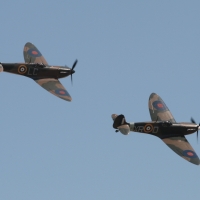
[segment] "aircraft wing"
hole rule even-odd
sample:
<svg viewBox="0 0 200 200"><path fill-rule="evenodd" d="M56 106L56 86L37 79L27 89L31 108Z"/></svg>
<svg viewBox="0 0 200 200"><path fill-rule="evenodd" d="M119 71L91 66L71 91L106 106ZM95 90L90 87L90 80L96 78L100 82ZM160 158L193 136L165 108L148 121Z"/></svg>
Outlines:
<svg viewBox="0 0 200 200"><path fill-rule="evenodd" d="M148 105L149 103L148 107L149 105L149 110L151 117L152 121L157 121L155 120L162 121L171 121L172 123L176 123L176 122L173 116L168 108L164 102L159 95L158 95L154 93L152 93L149 98L149 102Z"/></svg>
<svg viewBox="0 0 200 200"><path fill-rule="evenodd" d="M162 139L164 143L176 153L183 158L192 163L198 165L200 164L200 161L197 155L192 147L184 136L180 136L178 137L173 137Z"/></svg>
<svg viewBox="0 0 200 200"><path fill-rule="evenodd" d="M52 78L48 78L44 79L39 79L33 80L45 89L56 96L67 101L71 101L72 99L68 92L67 91L64 87L60 82L59 80Z"/></svg>
<svg viewBox="0 0 200 200"><path fill-rule="evenodd" d="M29 42L25 44L23 52L24 56L25 63L42 63L46 65L48 64L47 62L40 52L32 43Z"/></svg>

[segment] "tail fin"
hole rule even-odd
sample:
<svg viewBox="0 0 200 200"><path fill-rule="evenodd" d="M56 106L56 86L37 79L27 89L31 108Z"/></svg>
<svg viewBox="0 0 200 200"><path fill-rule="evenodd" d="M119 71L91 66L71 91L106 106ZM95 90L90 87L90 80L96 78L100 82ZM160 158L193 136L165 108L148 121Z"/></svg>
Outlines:
<svg viewBox="0 0 200 200"><path fill-rule="evenodd" d="M112 114L111 118L112 117L114 121L113 126L113 128L117 129L116 132L118 132L118 129L122 134L127 135L128 135L130 131L130 124L126 122L124 115L121 114L121 115Z"/></svg>

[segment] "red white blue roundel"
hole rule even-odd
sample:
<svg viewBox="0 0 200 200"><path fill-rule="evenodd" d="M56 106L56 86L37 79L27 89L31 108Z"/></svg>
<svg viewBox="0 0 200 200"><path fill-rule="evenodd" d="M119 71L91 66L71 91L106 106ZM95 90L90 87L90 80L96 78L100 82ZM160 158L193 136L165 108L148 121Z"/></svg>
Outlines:
<svg viewBox="0 0 200 200"><path fill-rule="evenodd" d="M62 89L56 89L55 92L57 95L65 96L69 96L69 94L66 90Z"/></svg>
<svg viewBox="0 0 200 200"><path fill-rule="evenodd" d="M27 51L28 55L32 56L33 57L39 57L43 55L38 51L40 50L35 49L31 48L33 49L30 49Z"/></svg>
<svg viewBox="0 0 200 200"><path fill-rule="evenodd" d="M183 150L183 156L190 158L197 158L198 157L196 153L193 151L189 150L185 150L184 152Z"/></svg>
<svg viewBox="0 0 200 200"><path fill-rule="evenodd" d="M164 111L168 109L164 103L165 102L159 101L154 101L153 104L154 108L155 108L159 111Z"/></svg>

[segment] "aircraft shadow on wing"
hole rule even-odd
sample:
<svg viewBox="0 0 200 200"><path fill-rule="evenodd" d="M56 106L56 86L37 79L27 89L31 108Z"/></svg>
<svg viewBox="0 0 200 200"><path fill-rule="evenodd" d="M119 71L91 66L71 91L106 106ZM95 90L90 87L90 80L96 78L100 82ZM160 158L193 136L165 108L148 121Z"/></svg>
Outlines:
<svg viewBox="0 0 200 200"><path fill-rule="evenodd" d="M25 63L0 63L0 72L4 71L7 72L16 74L28 77L32 79L42 87L51 93L58 97L67 101L71 101L72 99L68 92L60 82L60 81L57 79L66 77L70 75L71 77L71 82L72 80L72 74L75 73L74 69L77 63L77 59L73 64L72 68L70 68L66 66L50 66L45 59L41 53L33 44L29 42L25 44L23 52L24 56Z"/></svg>
<svg viewBox="0 0 200 200"><path fill-rule="evenodd" d="M113 124L113 128L116 129L116 132L120 131L123 135L128 135L130 131L144 133L156 136L160 138L165 144L181 157L194 164L199 165L200 161L197 155L194 150L185 137L187 135L197 132L197 140L198 138L198 133L199 127L191 117L191 123L186 122L178 123L175 120L170 111L162 99L156 93L152 93L149 98L148 107L149 105L149 110L152 121L148 122L127 123L123 114L120 115L112 114L112 118L114 122Z"/></svg>

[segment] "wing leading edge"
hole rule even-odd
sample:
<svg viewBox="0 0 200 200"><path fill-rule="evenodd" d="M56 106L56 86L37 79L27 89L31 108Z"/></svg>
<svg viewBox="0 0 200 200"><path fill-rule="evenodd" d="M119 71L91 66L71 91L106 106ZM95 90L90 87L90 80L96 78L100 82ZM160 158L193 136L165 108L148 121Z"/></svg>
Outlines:
<svg viewBox="0 0 200 200"><path fill-rule="evenodd" d="M177 137L173 137L162 139L164 143L176 153L183 158L192 163L198 165L200 164L200 161L197 155L194 150L190 144L184 136L181 136Z"/></svg>
<svg viewBox="0 0 200 200"><path fill-rule="evenodd" d="M72 99L68 92L67 91L64 87L60 82L59 80L51 78L46 78L48 79L41 79L33 80L37 83L42 87L47 90L47 91L60 98L67 101L71 101Z"/></svg>

